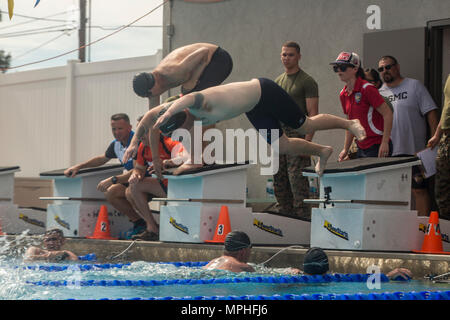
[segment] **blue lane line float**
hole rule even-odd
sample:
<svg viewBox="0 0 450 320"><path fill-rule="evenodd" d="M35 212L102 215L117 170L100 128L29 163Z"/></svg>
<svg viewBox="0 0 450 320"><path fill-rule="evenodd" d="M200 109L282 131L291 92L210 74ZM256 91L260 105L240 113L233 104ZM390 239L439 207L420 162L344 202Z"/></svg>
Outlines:
<svg viewBox="0 0 450 320"><path fill-rule="evenodd" d="M392 293L388 292L382 293L374 293L364 294L360 293L352 294L336 294L332 293L326 294L305 294L299 295L291 294L266 296L268 295L219 296L202 296L174 297L170 296L166 297L160 297L140 298L138 297L126 299L122 298L116 299L103 298L99 300L450 300L450 291L425 291L417 292L414 291L410 292L396 292Z"/></svg>
<svg viewBox="0 0 450 320"><path fill-rule="evenodd" d="M130 265L130 263L126 264L82 264L60 265L34 265L21 267L26 270L35 270L51 272L57 272L69 270L76 271L96 271L108 269L118 268L122 268L126 267Z"/></svg>
<svg viewBox="0 0 450 320"><path fill-rule="evenodd" d="M20 268L31 270L35 270L51 272L57 272L69 270L84 271L90 271L95 270L97 271L115 268L121 268L126 267L131 265L131 263L127 263L119 264L121 263L113 264L107 264L81 264L59 265L33 265L22 267ZM192 267L192 268L205 266L209 262L157 262L157 264L169 264L173 265L177 267ZM82 257L86 259L81 259L79 260L96 261L96 257L95 254L90 254ZM19 266L14 267L19 269Z"/></svg>
<svg viewBox="0 0 450 320"><path fill-rule="evenodd" d="M181 279L159 280L98 280L78 281L76 285L83 286L156 286L179 285L192 285L215 284L240 283L272 283L276 284L285 283L317 283L340 282L366 282L370 274L333 274L335 275L293 276L248 277L238 278L222 278L200 279ZM41 281L31 282L27 281L27 283L39 286L66 286L71 284L66 281ZM381 282L390 282L387 276L381 273Z"/></svg>

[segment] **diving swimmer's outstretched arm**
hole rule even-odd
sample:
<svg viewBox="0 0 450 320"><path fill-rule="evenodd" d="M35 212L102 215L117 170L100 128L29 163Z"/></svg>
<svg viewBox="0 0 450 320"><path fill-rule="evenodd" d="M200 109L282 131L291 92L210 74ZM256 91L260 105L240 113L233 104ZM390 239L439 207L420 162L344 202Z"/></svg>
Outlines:
<svg viewBox="0 0 450 320"><path fill-rule="evenodd" d="M146 112L146 113L139 123L135 133L123 157L122 161L126 161L123 163L126 163L130 158L134 158L136 156L139 144L139 143L144 136L150 132L154 125L156 120L158 119L158 114L165 111L169 107L171 103L165 103L150 110ZM152 153L154 159L156 155ZM152 137L150 137L151 142Z"/></svg>
<svg viewBox="0 0 450 320"><path fill-rule="evenodd" d="M184 96L181 98L175 101L170 105L168 107L164 112L160 114L157 120L154 125L155 128L159 128L163 124L172 116L186 109L196 108L198 109L202 107L204 98L203 94L199 92L195 92Z"/></svg>

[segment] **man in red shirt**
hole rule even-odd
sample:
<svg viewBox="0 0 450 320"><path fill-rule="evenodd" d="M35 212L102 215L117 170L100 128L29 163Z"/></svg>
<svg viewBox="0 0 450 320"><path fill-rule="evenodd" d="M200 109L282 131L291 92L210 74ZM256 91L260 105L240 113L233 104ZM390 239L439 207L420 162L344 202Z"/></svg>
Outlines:
<svg viewBox="0 0 450 320"><path fill-rule="evenodd" d="M159 237L159 227L155 220L147 203L154 197L166 197L167 191L167 179L162 180L146 175L148 169L152 169L152 163L153 159L151 149L149 145L148 137L146 134L139 146L135 166L128 181L129 185L126 191L127 198L134 206L142 217L146 222L147 227L145 231L139 234L132 236L132 240L158 241ZM159 154L163 162L163 168L166 169L180 165L187 159L188 155L185 153L181 143L164 136L160 134Z"/></svg>
<svg viewBox="0 0 450 320"><path fill-rule="evenodd" d="M342 52L335 61L331 63L335 72L338 73L340 80L346 83L340 94L340 99L343 110L350 120L354 119L358 119L366 132L366 139L357 142L358 150L357 157L386 157L392 154L392 145L390 138L392 125L393 113L375 86L365 80L359 57L356 53ZM346 134L344 147L339 156L339 161L341 161L348 155L349 149L353 140L353 136L348 130Z"/></svg>

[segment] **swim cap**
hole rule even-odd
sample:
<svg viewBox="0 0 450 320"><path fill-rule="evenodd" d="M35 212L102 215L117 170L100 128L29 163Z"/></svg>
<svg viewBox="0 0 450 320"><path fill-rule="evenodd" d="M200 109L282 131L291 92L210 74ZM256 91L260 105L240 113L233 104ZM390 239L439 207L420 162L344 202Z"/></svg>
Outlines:
<svg viewBox="0 0 450 320"><path fill-rule="evenodd" d="M225 240L224 245L225 243L225 250L229 252L232 252L251 247L251 242L247 234L243 232L239 231L233 231L229 233L228 233Z"/></svg>
<svg viewBox="0 0 450 320"><path fill-rule="evenodd" d="M304 260L303 267L303 271L308 274L315 275L321 275L326 273L329 269L328 258L326 254L322 249L317 247L313 247L308 250L305 255Z"/></svg>
<svg viewBox="0 0 450 320"><path fill-rule="evenodd" d="M162 125L159 128L164 135L168 135L175 130L181 127L184 123L187 117L186 112L182 111L177 113L173 115Z"/></svg>
<svg viewBox="0 0 450 320"><path fill-rule="evenodd" d="M133 87L134 91L138 96L145 97L149 97L149 90L155 85L155 81L154 76L150 73L143 72L134 76L133 81Z"/></svg>

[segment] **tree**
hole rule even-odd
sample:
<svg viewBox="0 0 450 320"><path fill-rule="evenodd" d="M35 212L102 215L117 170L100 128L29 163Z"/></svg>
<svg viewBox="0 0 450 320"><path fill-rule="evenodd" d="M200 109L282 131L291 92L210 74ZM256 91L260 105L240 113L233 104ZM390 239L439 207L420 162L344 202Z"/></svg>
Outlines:
<svg viewBox="0 0 450 320"><path fill-rule="evenodd" d="M9 54L6 55L4 50L0 50L0 71L3 73L5 73L9 67L10 65L11 55Z"/></svg>

